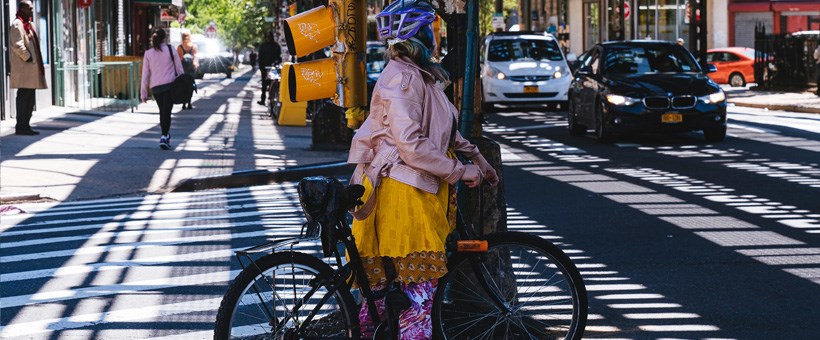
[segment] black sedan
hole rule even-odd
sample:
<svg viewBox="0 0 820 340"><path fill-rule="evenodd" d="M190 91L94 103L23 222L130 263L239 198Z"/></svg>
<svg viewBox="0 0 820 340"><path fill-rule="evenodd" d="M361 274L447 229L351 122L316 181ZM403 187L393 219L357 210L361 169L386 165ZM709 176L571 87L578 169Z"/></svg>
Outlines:
<svg viewBox="0 0 820 340"><path fill-rule="evenodd" d="M569 91L568 126L571 135L584 135L589 127L594 128L597 139L602 142L609 142L614 135L632 133L659 132L680 132L702 130L707 141L715 142L723 140L726 134L726 98L719 86L706 75L690 52L683 47L671 42L659 41L632 41L628 42L606 42L597 45L585 53L576 71ZM715 72L714 66L710 64L708 72Z"/></svg>

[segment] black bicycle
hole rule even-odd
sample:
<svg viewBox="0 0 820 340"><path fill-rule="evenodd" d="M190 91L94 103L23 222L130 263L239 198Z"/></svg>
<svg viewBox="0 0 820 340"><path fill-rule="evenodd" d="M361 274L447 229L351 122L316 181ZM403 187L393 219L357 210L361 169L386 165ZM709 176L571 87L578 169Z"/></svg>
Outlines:
<svg viewBox="0 0 820 340"><path fill-rule="evenodd" d="M408 305L406 296L394 286L378 292L371 291L347 218L347 210L359 204L364 190L359 184L346 187L335 178L311 177L301 180L298 186L299 199L307 219L300 237L278 240L236 252L243 269L231 284L220 305L215 326L215 339L359 339L358 305L351 290L355 281L360 296L366 298L377 329L376 339L396 339L399 312ZM459 217L455 233L447 243L449 273L440 279L432 310L434 336L441 339L580 339L584 333L588 306L585 286L578 270L566 254L553 244L537 236L519 232L501 232L480 236ZM320 239L323 253L336 269L318 257L294 250ZM385 298L387 321L379 320L372 301Z"/></svg>

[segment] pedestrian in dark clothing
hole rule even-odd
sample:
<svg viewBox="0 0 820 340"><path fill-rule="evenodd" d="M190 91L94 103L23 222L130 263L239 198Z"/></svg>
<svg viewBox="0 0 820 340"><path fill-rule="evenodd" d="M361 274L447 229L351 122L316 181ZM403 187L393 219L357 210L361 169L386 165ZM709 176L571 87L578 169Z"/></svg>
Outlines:
<svg viewBox="0 0 820 340"><path fill-rule="evenodd" d="M11 53L10 58L10 88L17 88L16 107L17 113L15 135L36 135L40 133L31 129L30 122L35 103L35 89L47 89L44 66L40 48L40 44L36 29L33 25L33 12L34 8L31 1L23 0L18 3L18 10L9 30L9 40Z"/></svg>
<svg viewBox="0 0 820 340"><path fill-rule="evenodd" d="M817 88L816 95L820 97L820 43L817 48L815 50L813 54L813 56L816 62L815 66L816 74L816 80Z"/></svg>
<svg viewBox="0 0 820 340"><path fill-rule="evenodd" d="M252 49L249 55L249 62L252 67L252 70L255 71L257 66L257 58L258 56L256 51Z"/></svg>
<svg viewBox="0 0 820 340"><path fill-rule="evenodd" d="M274 41L272 32L268 31L265 35L265 41L259 48L259 54L258 59L262 80L262 87L261 100L257 103L261 105L266 105L266 101L268 89L270 82L268 79L268 67L282 63L281 54L281 47Z"/></svg>

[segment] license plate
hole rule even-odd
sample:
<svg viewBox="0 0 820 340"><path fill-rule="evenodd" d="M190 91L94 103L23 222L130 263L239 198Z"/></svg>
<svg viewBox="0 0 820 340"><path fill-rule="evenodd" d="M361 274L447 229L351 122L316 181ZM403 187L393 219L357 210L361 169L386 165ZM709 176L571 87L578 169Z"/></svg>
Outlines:
<svg viewBox="0 0 820 340"><path fill-rule="evenodd" d="M662 123L681 123L683 119L683 118L682 114L678 113L666 113L661 116L661 119Z"/></svg>
<svg viewBox="0 0 820 340"><path fill-rule="evenodd" d="M523 93L538 93L539 91L539 90L538 86L526 86L525 84Z"/></svg>

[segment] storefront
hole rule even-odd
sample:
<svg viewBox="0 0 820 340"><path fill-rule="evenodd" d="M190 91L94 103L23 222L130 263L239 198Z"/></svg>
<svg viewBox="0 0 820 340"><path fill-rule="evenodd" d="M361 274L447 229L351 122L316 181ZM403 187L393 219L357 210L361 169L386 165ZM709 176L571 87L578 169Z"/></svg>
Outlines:
<svg viewBox="0 0 820 340"><path fill-rule="evenodd" d="M49 29L49 18L53 8L49 0L32 0L34 7L34 22L40 42L40 47L46 74L46 81L50 90L37 90L36 95L36 109L42 109L52 105L52 86L53 64L52 59L53 49L49 48L52 44L53 37ZM14 57L9 49L10 43L7 29L14 18L17 11L17 0L4 0L3 5L0 9L0 15L3 27L2 42L3 50L0 57L0 69L2 73L0 84L0 97L3 101L0 105L0 118L4 119L15 116L15 101L16 91L9 87L10 58Z"/></svg>
<svg viewBox="0 0 820 340"><path fill-rule="evenodd" d="M599 42L617 40L650 39L674 41L679 38L683 38L687 45L689 41L689 0L582 0L580 8L570 8L570 22L579 22L583 24L573 26L572 47L572 52L579 53ZM707 7L710 11L708 19L709 46L726 46L726 26L725 21L727 0L707 0ZM575 27L580 28L581 32L575 33Z"/></svg>
<svg viewBox="0 0 820 340"><path fill-rule="evenodd" d="M7 113L9 109L10 96L8 94L8 67L7 63L8 47L8 34L0 34L0 120L5 120L7 117ZM9 0L3 0L0 6L0 26L4 28L9 27L9 19L7 11Z"/></svg>
<svg viewBox="0 0 820 340"><path fill-rule="evenodd" d="M761 25L770 33L790 33L802 31L820 30L820 1L814 0L792 0L788 1L774 0L731 0L728 7L729 15L730 38L729 43L733 46L754 47L754 28Z"/></svg>

